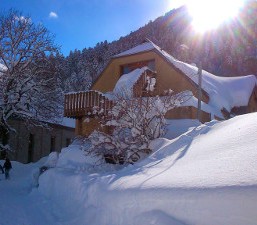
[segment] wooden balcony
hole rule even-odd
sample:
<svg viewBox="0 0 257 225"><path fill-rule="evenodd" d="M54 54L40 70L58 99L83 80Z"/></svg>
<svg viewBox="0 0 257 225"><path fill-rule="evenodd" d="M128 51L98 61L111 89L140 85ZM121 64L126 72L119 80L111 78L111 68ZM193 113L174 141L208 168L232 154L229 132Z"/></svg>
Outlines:
<svg viewBox="0 0 257 225"><path fill-rule="evenodd" d="M133 86L133 89L134 97L151 96L149 95L155 94L150 92L152 91L147 90L148 81L146 80L149 79L156 78L156 72L148 69L144 72L143 72L137 81Z"/></svg>
<svg viewBox="0 0 257 225"><path fill-rule="evenodd" d="M65 99L64 114L65 117L76 118L78 119L84 116L90 117L94 117L96 115L107 115L108 111L114 106L114 102L108 99L103 93L97 91L89 90L91 91L71 93L65 95ZM143 72L135 84L134 83L133 89L134 97L148 96L150 94L147 90L147 79L156 77L156 73L150 70L145 70L147 71Z"/></svg>
<svg viewBox="0 0 257 225"><path fill-rule="evenodd" d="M101 93L96 91L91 91L72 93L67 94L66 93L65 98L64 117L76 118L80 118L84 116L92 117L96 115L106 115L110 109L113 105L113 102L106 97Z"/></svg>

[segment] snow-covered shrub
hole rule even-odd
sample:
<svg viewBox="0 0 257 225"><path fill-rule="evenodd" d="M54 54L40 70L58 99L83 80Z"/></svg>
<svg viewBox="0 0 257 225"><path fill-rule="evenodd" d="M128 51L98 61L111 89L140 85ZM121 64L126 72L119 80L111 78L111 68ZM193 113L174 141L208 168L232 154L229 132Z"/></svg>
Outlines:
<svg viewBox="0 0 257 225"><path fill-rule="evenodd" d="M149 146L150 141L159 137L165 133L165 124L166 126L165 114L171 109L179 106L184 100L187 93L174 95L171 90L164 96L144 97L134 98L126 97L124 93L115 97L115 103L113 108L109 112L108 116L102 118L101 123L100 121L102 127L108 126L113 128L112 134L96 130L89 136L92 146L85 150L90 154L101 156L107 162L116 164L133 163L137 161L151 152Z"/></svg>

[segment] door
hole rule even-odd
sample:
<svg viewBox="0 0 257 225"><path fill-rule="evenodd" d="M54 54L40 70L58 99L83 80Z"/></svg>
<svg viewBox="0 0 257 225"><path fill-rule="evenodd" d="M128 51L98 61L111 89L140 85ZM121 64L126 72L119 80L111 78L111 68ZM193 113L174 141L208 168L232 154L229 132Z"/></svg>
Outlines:
<svg viewBox="0 0 257 225"><path fill-rule="evenodd" d="M29 139L28 154L28 163L33 162L34 147L34 134L31 134L30 132Z"/></svg>

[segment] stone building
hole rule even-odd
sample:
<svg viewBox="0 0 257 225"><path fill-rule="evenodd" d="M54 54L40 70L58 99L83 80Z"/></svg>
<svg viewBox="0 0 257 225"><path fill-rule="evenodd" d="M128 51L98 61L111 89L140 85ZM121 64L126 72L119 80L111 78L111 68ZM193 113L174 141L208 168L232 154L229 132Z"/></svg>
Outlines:
<svg viewBox="0 0 257 225"><path fill-rule="evenodd" d="M54 124L48 123L48 128L35 126L35 127L28 129L22 120L10 120L10 125L16 130L16 134L11 133L9 137L9 144L12 152L8 153L9 158L12 160L18 161L22 163L28 163L37 161L41 158L45 156L49 155L49 153L55 151L60 152L62 148L68 146L72 140L75 136L75 132L74 125L70 124ZM5 138L3 135L0 138L3 143ZM4 155L2 152L2 158Z"/></svg>

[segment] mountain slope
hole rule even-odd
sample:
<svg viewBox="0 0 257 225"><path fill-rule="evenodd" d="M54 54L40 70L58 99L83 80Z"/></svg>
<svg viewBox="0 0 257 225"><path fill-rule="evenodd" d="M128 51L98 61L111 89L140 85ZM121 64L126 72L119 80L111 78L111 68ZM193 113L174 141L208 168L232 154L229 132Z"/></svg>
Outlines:
<svg viewBox="0 0 257 225"><path fill-rule="evenodd" d="M238 16L237 20L230 21L221 25L218 29L207 33L201 37L195 33L190 24L191 19L185 6L171 11L164 16L162 16L124 37L110 43L106 41L99 43L93 48L71 51L68 57L64 58L59 58L59 62L63 70L61 74L67 84L65 87L66 91L75 91L87 89L90 85L89 83L95 80L99 74L107 64L112 56L140 44L146 38L148 38L172 55L183 61L198 63L201 58L204 69L214 74L223 76L242 75L257 73L257 30L255 25L257 22L257 2L254 0L248 0ZM186 49L183 44L187 45L189 50Z"/></svg>

